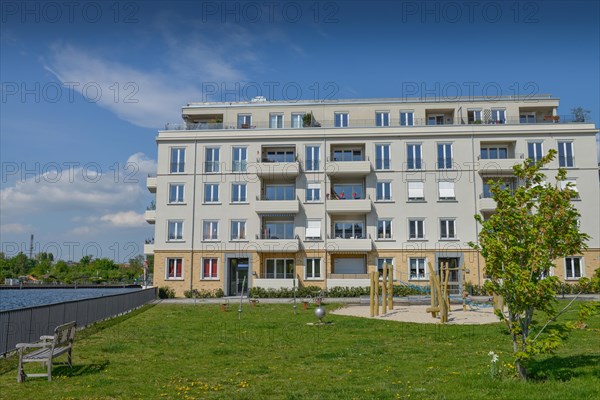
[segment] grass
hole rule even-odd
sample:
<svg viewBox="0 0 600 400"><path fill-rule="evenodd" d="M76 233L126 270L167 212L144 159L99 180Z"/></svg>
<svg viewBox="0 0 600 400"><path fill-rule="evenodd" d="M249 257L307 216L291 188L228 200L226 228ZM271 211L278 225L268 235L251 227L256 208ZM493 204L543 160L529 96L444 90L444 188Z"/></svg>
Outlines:
<svg viewBox="0 0 600 400"><path fill-rule="evenodd" d="M335 324L321 327L305 325L315 321L313 309L303 310L299 307L298 315L294 316L290 305L261 304L256 307L245 306L239 322L236 305L228 312L221 312L218 305L158 305L146 307L131 314L98 324L77 334L74 350L74 367L55 366L52 383L42 379L28 379L23 385L16 382L16 360L12 358L0 362L0 399L344 399L535 399L600 398L600 317L596 316L585 330L574 331L556 354L542 357L531 366L532 381L522 382L506 375L499 379L491 379L489 350L500 353L500 362L510 362L511 341L501 324L478 326L452 326L424 325L329 315L325 318Z"/></svg>

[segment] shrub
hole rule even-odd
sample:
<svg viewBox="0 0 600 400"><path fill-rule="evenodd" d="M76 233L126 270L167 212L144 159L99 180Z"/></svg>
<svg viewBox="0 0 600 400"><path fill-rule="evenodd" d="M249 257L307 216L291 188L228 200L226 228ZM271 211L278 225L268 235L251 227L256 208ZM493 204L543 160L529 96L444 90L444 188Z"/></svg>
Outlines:
<svg viewBox="0 0 600 400"><path fill-rule="evenodd" d="M171 287L165 286L161 286L163 287L159 287L158 293L158 297L161 299L174 298L175 296L175 291Z"/></svg>
<svg viewBox="0 0 600 400"><path fill-rule="evenodd" d="M187 298L216 298L223 297L224 295L223 289L220 288L212 290L204 289L197 290L199 289L188 290L184 291L184 296Z"/></svg>

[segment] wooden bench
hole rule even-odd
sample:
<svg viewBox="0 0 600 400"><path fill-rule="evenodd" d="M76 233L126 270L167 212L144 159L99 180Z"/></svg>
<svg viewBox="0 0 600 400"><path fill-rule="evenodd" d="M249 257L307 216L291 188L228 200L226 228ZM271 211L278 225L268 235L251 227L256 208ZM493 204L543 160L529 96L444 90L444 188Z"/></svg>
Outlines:
<svg viewBox="0 0 600 400"><path fill-rule="evenodd" d="M51 379L51 375L53 359L63 354L68 353L68 365L72 368L72 349L73 341L76 329L76 322L74 321L56 327L53 336L41 336L40 341L33 343L20 343L16 345L19 355L18 371L17 382L24 382L26 377L42 377L47 376L49 382ZM31 374L24 373L23 363L37 362L47 365L47 373ZM30 348L36 350L28 352Z"/></svg>

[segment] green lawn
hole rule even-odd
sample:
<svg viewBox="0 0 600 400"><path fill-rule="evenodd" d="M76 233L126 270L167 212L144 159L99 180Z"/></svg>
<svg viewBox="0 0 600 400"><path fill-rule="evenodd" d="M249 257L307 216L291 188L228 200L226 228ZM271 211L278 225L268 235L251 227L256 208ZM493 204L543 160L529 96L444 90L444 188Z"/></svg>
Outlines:
<svg viewBox="0 0 600 400"><path fill-rule="evenodd" d="M95 326L77 334L74 350L74 368L55 366L53 382L41 378L29 379L23 384L16 383L16 359L3 360L0 364L0 399L222 399L526 399L577 399L600 398L600 317L590 321L588 329L575 331L556 355L543 357L531 368L536 380L523 382L511 378L493 379L489 375L490 350L500 354L500 362L510 362L510 340L502 325L470 326L423 325L328 315L325 319L335 324L319 327L305 325L315 320L312 309L305 311L300 308L295 317L290 305L260 305L254 308L245 304L242 320L238 321L237 305L228 312L221 312L218 305L162 305L158 304Z"/></svg>

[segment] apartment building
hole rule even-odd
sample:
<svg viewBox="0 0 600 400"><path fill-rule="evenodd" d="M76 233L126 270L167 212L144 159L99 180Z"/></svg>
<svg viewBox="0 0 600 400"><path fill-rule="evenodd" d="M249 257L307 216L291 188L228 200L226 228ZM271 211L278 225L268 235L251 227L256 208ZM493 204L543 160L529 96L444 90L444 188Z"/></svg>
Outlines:
<svg viewBox="0 0 600 400"><path fill-rule="evenodd" d="M146 220L155 226L155 241L145 246L145 254L154 254L154 284L172 286L180 297L186 289L223 289L226 295L238 295L244 286L274 288L313 285L325 288L340 286L369 286L368 273L390 262L394 267L394 280L414 284L428 283L428 262L437 270L443 262L455 268L450 277L450 284L458 291L464 281L483 284L484 259L466 244L477 239L480 226L474 219L474 214L491 215L495 208L487 181L500 178L511 188L519 184L512 174L512 166L529 158L535 160L555 148L559 155L546 169L547 176L553 178L559 166L568 170L568 181L574 183L580 196L573 200L582 214L581 229L591 235L588 251L558 260L552 274L568 281L591 276L600 265L599 253L600 200L595 136L598 131L593 123L576 121L558 113L559 100L547 94L520 99L509 97L490 99L365 99L285 102L256 98L248 102L220 103L191 103L182 108L183 123L169 124L157 135L158 153L157 175L148 178L147 188L156 195L156 209L146 211Z"/></svg>

